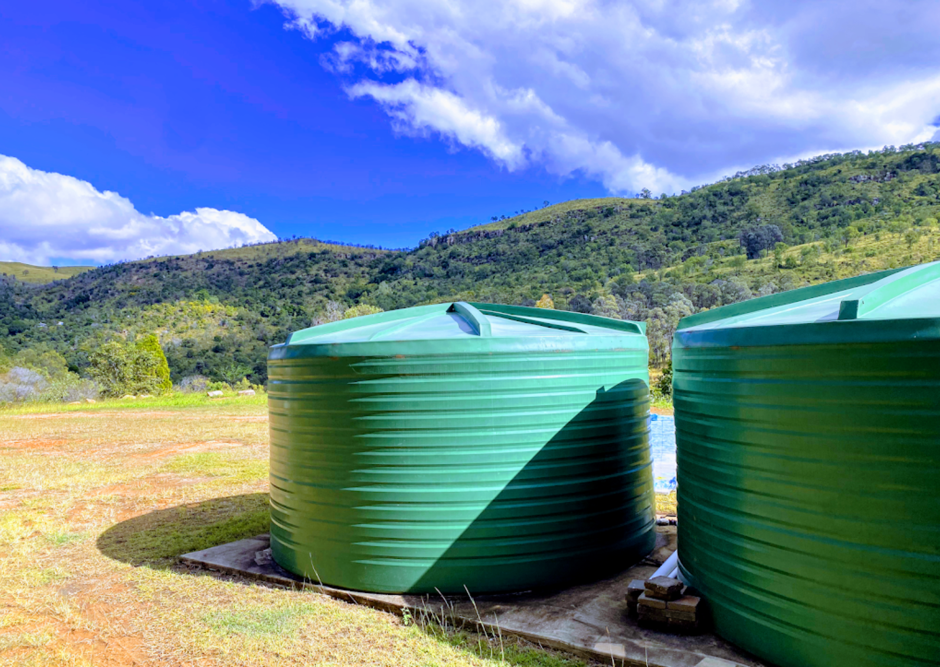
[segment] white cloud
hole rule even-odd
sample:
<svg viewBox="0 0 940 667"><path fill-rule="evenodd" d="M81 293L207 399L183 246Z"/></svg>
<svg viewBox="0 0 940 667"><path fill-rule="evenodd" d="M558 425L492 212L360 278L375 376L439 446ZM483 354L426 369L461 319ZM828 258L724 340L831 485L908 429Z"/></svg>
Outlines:
<svg viewBox="0 0 940 667"><path fill-rule="evenodd" d="M183 254L250 243L276 240L276 236L254 219L237 212L205 208L164 217L139 213L129 200L113 192L96 190L90 183L70 176L32 169L18 159L0 155L0 260L45 264L56 258L67 258L74 261L99 263L161 255Z"/></svg>
<svg viewBox="0 0 940 667"><path fill-rule="evenodd" d="M501 123L495 118L470 107L459 97L447 91L431 86L423 86L411 78L394 86L363 82L351 87L348 92L353 97L370 96L383 104L390 116L400 123L399 130L436 131L447 137L452 137L464 145L478 148L494 159L512 168L520 166L524 161L522 147L506 137Z"/></svg>
<svg viewBox="0 0 940 667"><path fill-rule="evenodd" d="M613 192L676 190L742 168L805 154L920 141L934 134L930 124L940 111L940 39L940 4L933 0L908 0L902 4L871 0L795 0L785 3L736 0L475 0L275 0L289 14L289 22L315 40L341 27L354 37L338 43L325 61L355 97L370 96L383 106L399 130L439 136L480 151L512 171L534 163L562 176L578 171L599 179Z"/></svg>

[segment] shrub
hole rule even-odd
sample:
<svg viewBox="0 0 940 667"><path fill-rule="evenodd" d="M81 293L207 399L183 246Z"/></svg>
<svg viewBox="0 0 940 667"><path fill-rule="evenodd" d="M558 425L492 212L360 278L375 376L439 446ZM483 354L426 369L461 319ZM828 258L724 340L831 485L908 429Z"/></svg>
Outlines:
<svg viewBox="0 0 940 667"><path fill-rule="evenodd" d="M672 396L672 389L673 373L671 359L662 367L662 374L657 383L657 389L660 396L668 398Z"/></svg>
<svg viewBox="0 0 940 667"><path fill-rule="evenodd" d="M164 354L155 336L150 335L136 343L115 339L107 342L93 350L90 355L90 373L105 395L115 397L131 394L144 394L163 393L171 388L168 365Z"/></svg>
<svg viewBox="0 0 940 667"><path fill-rule="evenodd" d="M67 376L58 378L51 381L46 389L42 391L37 400L45 402L68 402L83 401L89 399L97 399L100 393L100 389L97 383L92 380L80 377L73 373L68 373Z"/></svg>
<svg viewBox="0 0 940 667"><path fill-rule="evenodd" d="M178 390L183 393L201 393L207 391L209 381L208 378L202 375L190 375L183 378L178 385Z"/></svg>
<svg viewBox="0 0 940 667"><path fill-rule="evenodd" d="M38 399L43 391L50 385L45 375L37 371L19 366L15 366L0 377L0 402L20 402Z"/></svg>
<svg viewBox="0 0 940 667"><path fill-rule="evenodd" d="M169 391L172 387L170 376L170 371L167 360L156 335L151 334L144 337L136 343L137 349L143 353L149 354L153 359L153 364L149 368L157 382L157 390L162 393Z"/></svg>
<svg viewBox="0 0 940 667"><path fill-rule="evenodd" d="M37 348L29 348L21 350L15 355L13 361L16 366L27 368L40 372L48 379L63 376L68 372L68 365L64 357L57 352L47 349L43 349L44 345Z"/></svg>

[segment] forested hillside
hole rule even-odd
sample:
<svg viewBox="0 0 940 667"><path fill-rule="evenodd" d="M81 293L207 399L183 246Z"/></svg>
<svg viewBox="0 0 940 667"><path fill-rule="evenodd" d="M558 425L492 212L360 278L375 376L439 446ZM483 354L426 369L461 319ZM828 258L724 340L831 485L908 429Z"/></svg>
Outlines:
<svg viewBox="0 0 940 667"><path fill-rule="evenodd" d="M74 372L83 373L91 350L109 337L135 338L155 332L168 359L174 383L198 373L215 380L265 381L265 351L295 329L338 318L355 304L386 310L448 299L543 305L649 322L653 363L666 362L672 330L680 317L697 311L807 284L940 258L940 144L871 152L823 156L794 165L760 167L721 182L675 196L581 200L546 207L463 231L430 236L412 251L397 251L329 245L309 239L106 266L40 287L0 276L0 331L7 356L25 348L58 351Z"/></svg>

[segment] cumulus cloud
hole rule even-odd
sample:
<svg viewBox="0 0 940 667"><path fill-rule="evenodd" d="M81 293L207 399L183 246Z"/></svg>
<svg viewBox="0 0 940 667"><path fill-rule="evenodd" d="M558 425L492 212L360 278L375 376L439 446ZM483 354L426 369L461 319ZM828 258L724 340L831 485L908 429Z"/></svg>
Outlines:
<svg viewBox="0 0 940 667"><path fill-rule="evenodd" d="M45 264L56 258L67 258L74 261L100 263L162 255L182 254L273 240L277 237L255 219L236 212L206 208L165 217L139 213L129 200L113 192L96 190L90 183L70 176L32 169L18 159L0 155L0 260Z"/></svg>
<svg viewBox="0 0 940 667"><path fill-rule="evenodd" d="M794 0L787 3L752 0L462 0L275 0L288 16L288 23L315 40L342 28L355 38L337 43L323 63L343 80L351 96L375 98L402 132L431 134L480 151L511 171L535 164L563 177L577 171L601 180L612 192L673 191L741 168L813 153L925 141L935 134L931 122L940 111L940 39L940 5L934 0L908 0L898 3L869 0Z"/></svg>

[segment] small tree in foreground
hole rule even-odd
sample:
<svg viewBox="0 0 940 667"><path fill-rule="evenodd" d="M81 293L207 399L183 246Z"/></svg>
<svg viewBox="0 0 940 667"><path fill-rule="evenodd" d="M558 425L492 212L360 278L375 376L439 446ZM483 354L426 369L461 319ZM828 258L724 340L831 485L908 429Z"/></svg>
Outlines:
<svg viewBox="0 0 940 667"><path fill-rule="evenodd" d="M153 360L152 365L147 365L144 373L151 373L157 382L157 392L164 393L169 391L172 387L168 362L156 335L151 334L144 337L136 343L136 348L140 351L142 355L150 355Z"/></svg>
<svg viewBox="0 0 940 667"><path fill-rule="evenodd" d="M90 373L102 388L102 393L107 396L118 396L143 393L163 393L171 389L171 384L168 363L155 335L149 335L135 343L119 339L108 341L93 351L90 356Z"/></svg>

